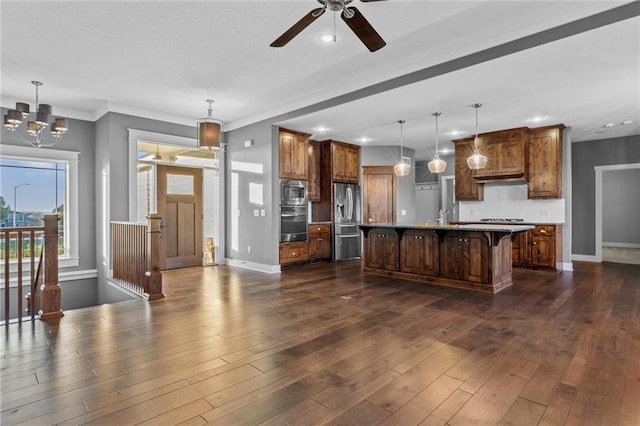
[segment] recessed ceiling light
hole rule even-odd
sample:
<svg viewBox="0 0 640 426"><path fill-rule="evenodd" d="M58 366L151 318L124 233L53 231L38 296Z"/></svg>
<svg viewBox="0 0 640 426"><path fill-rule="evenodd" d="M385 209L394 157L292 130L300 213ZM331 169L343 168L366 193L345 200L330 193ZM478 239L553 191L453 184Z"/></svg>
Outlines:
<svg viewBox="0 0 640 426"><path fill-rule="evenodd" d="M619 124L622 125L629 125L633 123L633 121L631 120L627 120L623 121Z"/></svg>
<svg viewBox="0 0 640 426"><path fill-rule="evenodd" d="M318 126L320 127L316 127L314 130L318 132L325 132L329 130L329 129L323 126Z"/></svg>
<svg viewBox="0 0 640 426"><path fill-rule="evenodd" d="M335 40L334 35L330 34L325 34L320 37L322 42L327 43L335 42Z"/></svg>
<svg viewBox="0 0 640 426"><path fill-rule="evenodd" d="M361 137L355 140L362 143L366 143L371 141L371 139L365 136Z"/></svg>
<svg viewBox="0 0 640 426"><path fill-rule="evenodd" d="M451 136L458 136L464 133L464 131L458 130L452 130L447 133L447 134Z"/></svg>
<svg viewBox="0 0 640 426"><path fill-rule="evenodd" d="M610 128L615 127L616 124L614 123L607 123L602 125L603 128Z"/></svg>
<svg viewBox="0 0 640 426"><path fill-rule="evenodd" d="M526 121L533 123L539 123L548 119L550 117L546 116L534 116L528 120Z"/></svg>

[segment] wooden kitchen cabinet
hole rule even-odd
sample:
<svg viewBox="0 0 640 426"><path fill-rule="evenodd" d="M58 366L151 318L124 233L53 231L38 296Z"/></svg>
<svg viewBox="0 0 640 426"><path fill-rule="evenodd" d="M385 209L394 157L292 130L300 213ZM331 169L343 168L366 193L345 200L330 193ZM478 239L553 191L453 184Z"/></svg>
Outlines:
<svg viewBox="0 0 640 426"><path fill-rule="evenodd" d="M395 230L387 228L374 228L368 231L368 236L365 241L366 246L365 267L373 268L381 270L392 271L399 271L398 253L399 255L398 244L399 240L398 235Z"/></svg>
<svg viewBox="0 0 640 426"><path fill-rule="evenodd" d="M528 128L519 128L487 133L479 135L478 145L481 153L488 157L486 168L473 171L474 179L492 179L525 178L527 169L527 144Z"/></svg>
<svg viewBox="0 0 640 426"><path fill-rule="evenodd" d="M308 144L308 135L303 133L280 129L279 136L279 177L282 179L307 180Z"/></svg>
<svg viewBox="0 0 640 426"><path fill-rule="evenodd" d="M360 146L333 141L332 140L331 145L332 181L338 182L359 184L359 156Z"/></svg>
<svg viewBox="0 0 640 426"><path fill-rule="evenodd" d="M483 238L482 232L450 232L444 235L441 247L440 260L440 272L442 277L453 279L479 283L487 283L489 280L488 262L485 262L489 255L489 245Z"/></svg>
<svg viewBox="0 0 640 426"><path fill-rule="evenodd" d="M400 244L400 271L410 273L431 276L435 276L439 275L439 238L435 231L417 230L408 230L403 233Z"/></svg>
<svg viewBox="0 0 640 426"><path fill-rule="evenodd" d="M321 201L321 154L319 142L315 141L309 140L308 145L308 201L317 202Z"/></svg>
<svg viewBox="0 0 640 426"><path fill-rule="evenodd" d="M466 159L473 154L474 148L474 143L473 139L460 140L454 141L455 147L455 196L456 200L471 201L482 201L484 197L484 188L483 184L478 184L473 176L473 170L469 169Z"/></svg>
<svg viewBox="0 0 640 426"><path fill-rule="evenodd" d="M553 126L529 129L529 145L528 198L532 199L539 198L560 198L562 185L562 136L563 124Z"/></svg>
<svg viewBox="0 0 640 426"><path fill-rule="evenodd" d="M300 242L280 243L279 250L279 254L280 264L283 265L300 262L306 262L308 259L308 245L307 241L302 241Z"/></svg>
<svg viewBox="0 0 640 426"><path fill-rule="evenodd" d="M513 264L517 266L540 268L556 269L558 263L562 262L562 234L560 225L536 225L534 229L517 234L512 242Z"/></svg>
<svg viewBox="0 0 640 426"><path fill-rule="evenodd" d="M308 259L311 261L325 260L331 258L331 232L329 224L309 224L308 229Z"/></svg>

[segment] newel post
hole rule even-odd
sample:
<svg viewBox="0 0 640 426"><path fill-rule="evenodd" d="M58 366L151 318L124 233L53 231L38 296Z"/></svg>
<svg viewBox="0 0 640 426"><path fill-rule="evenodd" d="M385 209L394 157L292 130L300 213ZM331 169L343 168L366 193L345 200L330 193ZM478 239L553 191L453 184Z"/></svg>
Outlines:
<svg viewBox="0 0 640 426"><path fill-rule="evenodd" d="M148 295L148 300L156 300L164 297L162 290L162 274L160 270L160 249L161 227L161 216L157 214L151 214L147 217L148 221L147 270L145 274L147 278L145 291Z"/></svg>
<svg viewBox="0 0 640 426"><path fill-rule="evenodd" d="M44 283L41 287L41 303L42 309L39 316L41 320L48 320L62 317L64 315L61 309L61 288L58 282L58 215L54 214L44 215L44 263L45 279Z"/></svg>

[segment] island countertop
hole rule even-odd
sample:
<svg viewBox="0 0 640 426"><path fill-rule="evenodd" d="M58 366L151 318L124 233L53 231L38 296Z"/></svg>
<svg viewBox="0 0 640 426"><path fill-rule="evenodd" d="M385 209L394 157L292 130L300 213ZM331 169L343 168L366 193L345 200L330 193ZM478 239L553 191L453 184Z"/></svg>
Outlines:
<svg viewBox="0 0 640 426"><path fill-rule="evenodd" d="M370 223L368 224L361 224L359 228L383 228L406 229L446 230L474 231L483 232L503 232L510 233L521 232L536 228L532 225L495 224L443 224L443 225L435 223L415 224L374 223Z"/></svg>
<svg viewBox="0 0 640 426"><path fill-rule="evenodd" d="M431 224L369 223L360 225L364 235L363 254L363 269L367 272L428 283L494 293L502 290L512 285L512 239L518 233L533 229L534 225L506 224Z"/></svg>

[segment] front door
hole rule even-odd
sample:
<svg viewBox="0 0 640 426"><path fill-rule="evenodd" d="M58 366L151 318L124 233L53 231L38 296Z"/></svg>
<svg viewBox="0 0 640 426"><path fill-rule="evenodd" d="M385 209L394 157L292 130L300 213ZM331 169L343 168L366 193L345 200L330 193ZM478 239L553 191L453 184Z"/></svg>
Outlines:
<svg viewBox="0 0 640 426"><path fill-rule="evenodd" d="M363 169L364 191L364 209L363 222L368 223L391 223L395 222L396 179L393 170L393 166L365 166Z"/></svg>
<svg viewBox="0 0 640 426"><path fill-rule="evenodd" d="M161 256L163 257L161 264L161 269L173 269L203 265L202 238L202 169L193 168L158 165L157 189L158 211L162 218Z"/></svg>

